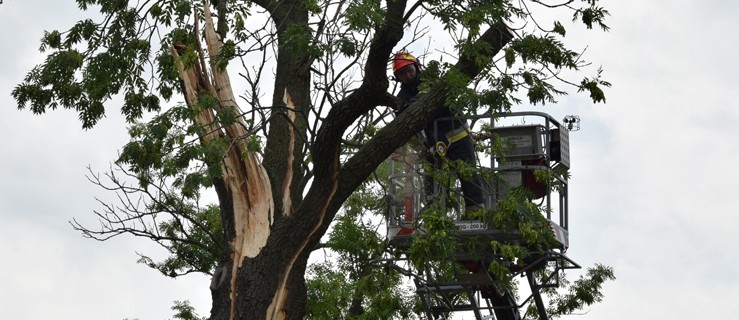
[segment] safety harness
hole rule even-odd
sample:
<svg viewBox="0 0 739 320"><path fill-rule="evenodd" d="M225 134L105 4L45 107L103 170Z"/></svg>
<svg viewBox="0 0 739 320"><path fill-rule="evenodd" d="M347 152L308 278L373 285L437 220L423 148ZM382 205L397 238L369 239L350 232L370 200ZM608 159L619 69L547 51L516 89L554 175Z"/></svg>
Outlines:
<svg viewBox="0 0 739 320"><path fill-rule="evenodd" d="M445 157L447 153L449 146L454 143L466 137L470 134L466 124L461 127L456 129L449 132L445 135L447 141L440 140L435 143L434 150L441 158Z"/></svg>

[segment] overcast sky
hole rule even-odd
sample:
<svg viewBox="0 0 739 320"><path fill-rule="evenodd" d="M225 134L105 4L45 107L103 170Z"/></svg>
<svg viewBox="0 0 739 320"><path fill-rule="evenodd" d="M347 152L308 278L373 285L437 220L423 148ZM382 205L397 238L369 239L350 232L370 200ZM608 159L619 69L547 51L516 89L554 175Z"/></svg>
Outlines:
<svg viewBox="0 0 739 320"><path fill-rule="evenodd" d="M611 12L609 33L568 31L568 43L581 48L587 45L588 60L604 67L604 77L613 83L605 104L592 105L584 95L574 94L542 109L559 119L570 113L582 118L582 130L571 134L572 174L570 185L570 258L587 267L599 262L614 267L618 279L604 286L605 301L570 319L733 319L739 291L739 251L734 243L739 224L735 194L739 178L738 105L736 97L739 73L736 56L739 51L739 5L733 1L647 0L601 1ZM209 280L199 275L173 281L138 263L135 252L156 255L162 251L145 240L122 238L102 243L83 238L67 224L73 218L95 225L91 210L99 208L93 197L108 199L112 197L91 185L85 177L88 164L96 171L104 171L127 139L124 123L114 109L94 130L82 131L76 113L63 110L36 117L28 111L18 111L10 95L11 90L42 57L37 48L44 30L63 29L84 16L72 0L6 0L0 7L0 137L0 296L0 319L169 319L173 300L190 300L202 316L210 313Z"/></svg>

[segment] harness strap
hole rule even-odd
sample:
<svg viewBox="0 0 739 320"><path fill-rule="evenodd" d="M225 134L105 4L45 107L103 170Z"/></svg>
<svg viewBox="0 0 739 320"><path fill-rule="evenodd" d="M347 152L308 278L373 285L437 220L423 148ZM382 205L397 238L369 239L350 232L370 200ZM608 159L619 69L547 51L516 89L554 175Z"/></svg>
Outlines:
<svg viewBox="0 0 739 320"><path fill-rule="evenodd" d="M446 141L441 140L436 142L434 148L436 153L441 157L445 157L449 146L454 143L466 137L470 134L468 128L464 126L450 132L446 134Z"/></svg>
<svg viewBox="0 0 739 320"><path fill-rule="evenodd" d="M465 125L462 127L454 130L447 134L447 139L449 144L451 145L451 144L464 138L469 135L469 132Z"/></svg>

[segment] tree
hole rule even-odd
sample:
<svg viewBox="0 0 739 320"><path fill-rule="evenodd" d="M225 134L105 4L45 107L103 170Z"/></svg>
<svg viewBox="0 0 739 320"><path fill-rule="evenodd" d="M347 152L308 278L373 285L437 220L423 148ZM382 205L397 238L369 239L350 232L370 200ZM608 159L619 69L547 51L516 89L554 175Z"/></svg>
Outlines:
<svg viewBox="0 0 739 320"><path fill-rule="evenodd" d="M308 259L344 203L389 155L446 106L474 114L479 106L501 111L520 101L519 90L533 103L555 102L555 96L566 92L550 82L588 92L595 102L605 100L601 87L609 85L597 76L574 83L559 75L562 70L577 71L586 64L559 41L566 29L557 21L549 31L538 25L531 31L515 27L537 22L528 6L546 9L566 9L588 27L607 28L603 21L608 12L591 0L576 8L573 0L552 4L539 1L376 1L258 0L250 1L220 0L216 1L154 0L133 2L121 0L76 0L81 10L99 10L102 21L81 20L68 30L45 33L40 48L49 55L12 91L19 107L38 114L61 107L77 111L84 130L92 128L110 107L111 97L123 96L122 112L130 123L131 141L123 149L105 184L99 175L90 175L94 182L120 192L121 205L106 205L98 214L104 222L103 230L90 230L77 225L87 235L101 240L124 233L148 237L168 248L177 257L158 263L142 256L142 261L172 277L196 271L213 275L211 319L299 319L307 312L305 276ZM388 92L387 61L410 25L416 28L410 43L422 38L431 23L441 27L453 43L453 62L429 61L427 94L401 115L385 125L386 106L397 106L400 101ZM201 192L214 188L219 200L217 206L200 207ZM238 99L229 73L237 71L248 88ZM263 93L272 93L271 103L263 105ZM493 60L500 51L505 51L504 61ZM136 183L129 183L118 175L133 177ZM274 79L273 85L264 85L264 77ZM138 122L152 114L149 122Z"/></svg>

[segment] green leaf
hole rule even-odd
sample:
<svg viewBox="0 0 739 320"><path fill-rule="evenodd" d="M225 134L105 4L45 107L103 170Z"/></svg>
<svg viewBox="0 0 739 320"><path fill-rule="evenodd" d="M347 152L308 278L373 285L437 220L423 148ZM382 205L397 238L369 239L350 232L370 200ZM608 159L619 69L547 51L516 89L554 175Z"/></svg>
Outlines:
<svg viewBox="0 0 739 320"><path fill-rule="evenodd" d="M594 3L591 3L591 7L576 10L573 16L573 21L580 19L583 24L585 24L588 29L592 29L593 25L596 24L601 27L602 31L607 31L611 28L604 23L606 15L607 16L611 14L608 11L601 7L597 7Z"/></svg>
<svg viewBox="0 0 739 320"><path fill-rule="evenodd" d="M60 49L61 45L61 41L62 37L60 31L55 30L51 32L45 32L43 39L42 37L41 45L39 51L43 53L49 48L54 49Z"/></svg>
<svg viewBox="0 0 739 320"><path fill-rule="evenodd" d="M384 16L383 10L378 6L379 2L368 0L357 0L351 2L347 8L345 13L348 29L352 31L368 31L378 26L383 22Z"/></svg>
<svg viewBox="0 0 739 320"><path fill-rule="evenodd" d="M515 63L516 54L514 49L510 47L509 47L505 49L505 55L504 55L506 63L509 68Z"/></svg>
<svg viewBox="0 0 739 320"><path fill-rule="evenodd" d="M355 56L357 53L357 43L354 41L350 39L345 38L341 38L337 40L338 48L339 46L339 51L346 56L349 57Z"/></svg>
<svg viewBox="0 0 739 320"><path fill-rule="evenodd" d="M558 21L555 21L554 24L553 32L559 34L564 37L566 35L566 31L562 24Z"/></svg>
<svg viewBox="0 0 739 320"><path fill-rule="evenodd" d="M173 317L180 320L207 320L207 317L199 317L195 311L194 307L191 306L189 301L186 300L181 302L179 301L174 301L174 305L171 309L176 312Z"/></svg>

